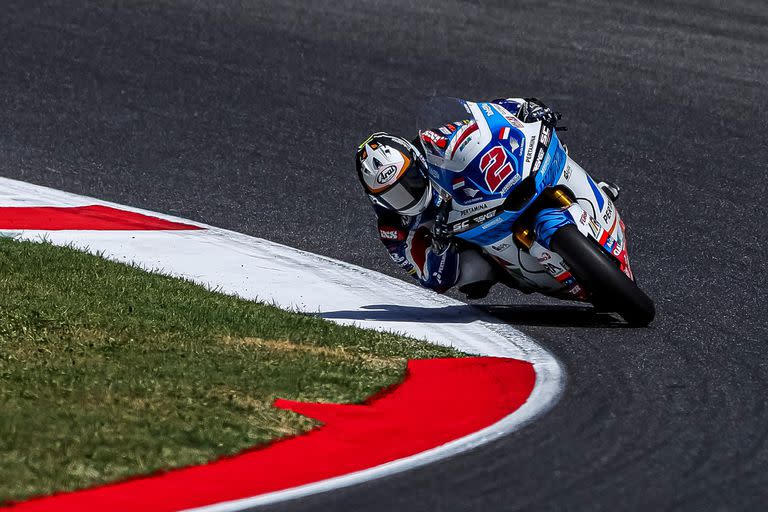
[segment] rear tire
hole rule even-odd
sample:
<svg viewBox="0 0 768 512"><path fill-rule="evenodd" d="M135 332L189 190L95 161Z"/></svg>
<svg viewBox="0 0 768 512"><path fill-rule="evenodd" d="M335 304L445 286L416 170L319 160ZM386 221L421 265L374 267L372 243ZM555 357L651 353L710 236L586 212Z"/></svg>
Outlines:
<svg viewBox="0 0 768 512"><path fill-rule="evenodd" d="M655 318L655 309L653 301L627 276L623 273L614 259L610 256L593 240L584 236L575 225L568 225L558 230L551 239L551 248L563 258L571 273L589 294L591 301L598 307L618 312L631 326L646 326Z"/></svg>

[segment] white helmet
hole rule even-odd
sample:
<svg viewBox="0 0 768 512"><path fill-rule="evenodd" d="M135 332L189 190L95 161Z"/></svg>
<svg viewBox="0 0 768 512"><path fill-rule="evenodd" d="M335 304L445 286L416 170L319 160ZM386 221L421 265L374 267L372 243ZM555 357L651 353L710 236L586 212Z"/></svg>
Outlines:
<svg viewBox="0 0 768 512"><path fill-rule="evenodd" d="M356 157L357 171L360 180L374 204L407 216L414 216L424 211L428 206L432 198L432 187L427 175L427 165L420 151L407 140L380 132L372 135L359 146Z"/></svg>

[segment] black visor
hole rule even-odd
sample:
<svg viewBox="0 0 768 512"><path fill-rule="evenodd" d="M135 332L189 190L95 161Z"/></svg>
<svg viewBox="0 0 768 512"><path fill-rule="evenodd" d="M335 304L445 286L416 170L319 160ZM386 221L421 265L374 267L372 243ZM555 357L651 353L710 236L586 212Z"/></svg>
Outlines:
<svg viewBox="0 0 768 512"><path fill-rule="evenodd" d="M423 197L428 185L428 180L425 174L422 170L419 161L415 160L393 186L390 187L381 192L371 195L380 203L384 206L392 210L400 212L407 210L415 206Z"/></svg>

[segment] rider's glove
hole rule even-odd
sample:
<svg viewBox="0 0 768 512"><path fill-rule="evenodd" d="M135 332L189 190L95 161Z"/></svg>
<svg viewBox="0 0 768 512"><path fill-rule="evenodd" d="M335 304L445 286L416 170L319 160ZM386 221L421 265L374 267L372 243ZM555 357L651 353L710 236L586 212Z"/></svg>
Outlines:
<svg viewBox="0 0 768 512"><path fill-rule="evenodd" d="M553 127L555 127L558 121L561 117L560 113L555 111L536 98L525 98L526 102L527 102L522 109L520 117L523 122L527 123L541 121L546 125Z"/></svg>
<svg viewBox="0 0 768 512"><path fill-rule="evenodd" d="M431 229L431 244L434 251L439 254L443 253L451 244L452 231L447 223L449 208L443 207L438 212Z"/></svg>

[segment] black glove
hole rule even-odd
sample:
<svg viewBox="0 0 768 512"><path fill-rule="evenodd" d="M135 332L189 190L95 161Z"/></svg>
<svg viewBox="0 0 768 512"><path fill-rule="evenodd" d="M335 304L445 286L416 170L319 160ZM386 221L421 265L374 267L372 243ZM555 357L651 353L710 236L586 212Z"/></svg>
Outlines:
<svg viewBox="0 0 768 512"><path fill-rule="evenodd" d="M448 224L448 214L450 210L450 201L445 201L441 206L437 214L431 229L431 244L434 251L439 254L444 252L451 245L452 231Z"/></svg>
<svg viewBox="0 0 768 512"><path fill-rule="evenodd" d="M527 104L523 107L520 118L523 122L527 123L541 121L546 125L551 127L555 127L559 119L561 119L561 114L555 111L536 98L525 98Z"/></svg>

